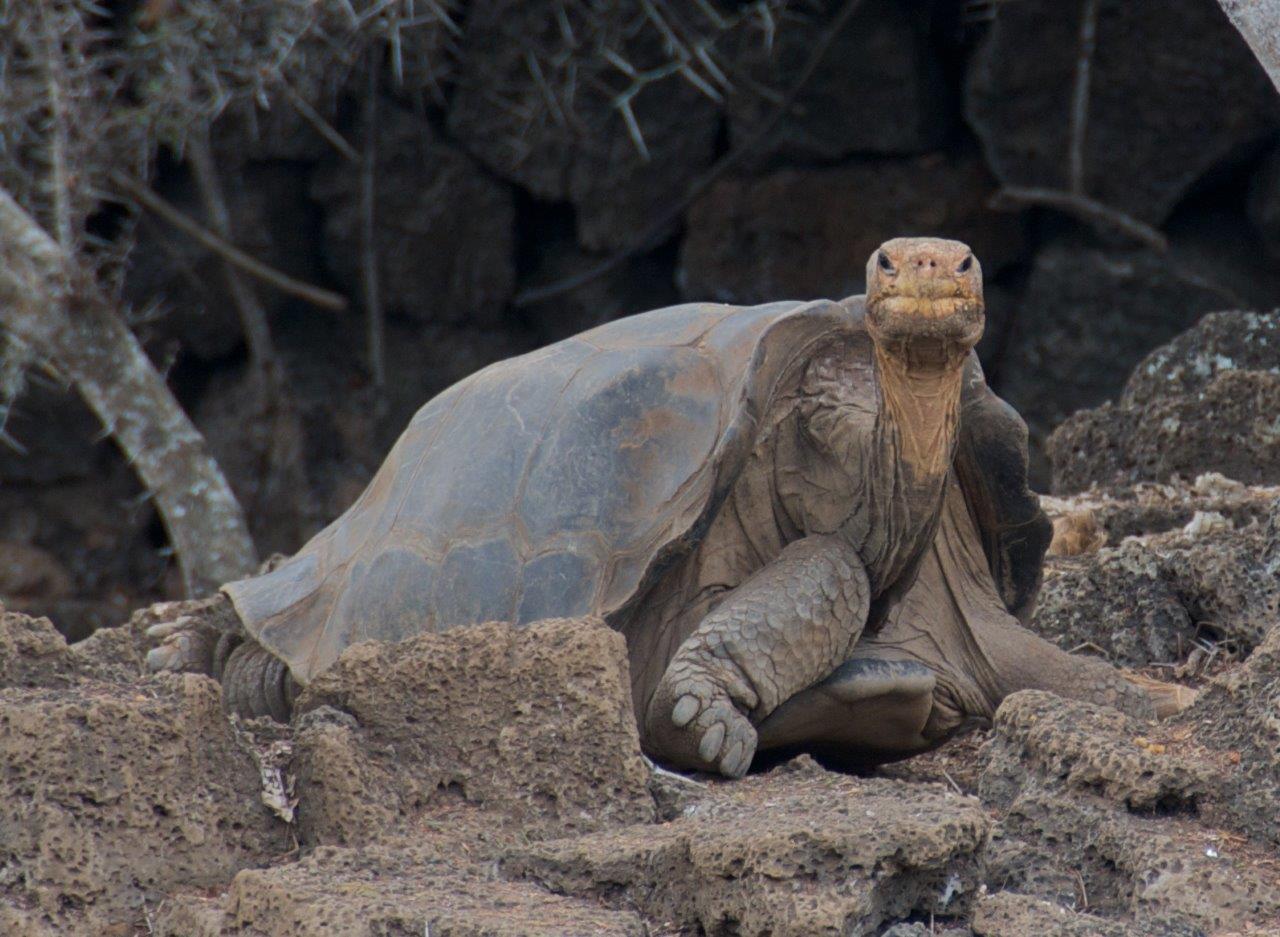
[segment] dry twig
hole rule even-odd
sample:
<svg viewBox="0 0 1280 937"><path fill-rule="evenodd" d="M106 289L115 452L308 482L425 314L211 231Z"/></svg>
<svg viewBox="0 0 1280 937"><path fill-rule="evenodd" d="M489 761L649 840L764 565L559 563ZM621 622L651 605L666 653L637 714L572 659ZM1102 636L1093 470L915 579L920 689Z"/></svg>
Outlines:
<svg viewBox="0 0 1280 937"><path fill-rule="evenodd" d="M287 294L295 296L321 308L336 311L343 311L348 305L346 297L295 279L264 264L240 250L188 217L149 188L123 172L114 171L110 179L120 190L167 223L180 230L214 253L258 279Z"/></svg>
<svg viewBox="0 0 1280 937"><path fill-rule="evenodd" d="M304 98L287 82L282 80L280 86L286 99L298 114L305 120L348 161L358 164L362 157L349 142Z"/></svg>
<svg viewBox="0 0 1280 937"><path fill-rule="evenodd" d="M242 280L240 268L220 254L229 292L236 307L252 364L263 379L265 388L272 390L281 378L265 311L251 285ZM191 137L188 147L188 155L194 178L205 212L219 238L230 245L234 240L229 213L206 132Z"/></svg>
<svg viewBox="0 0 1280 937"><path fill-rule="evenodd" d="M367 323L367 340L370 371L374 388L380 395L385 385L385 326L380 299L375 215L377 146L377 82L378 58L375 54L369 61L366 95L364 106L364 129L365 137L360 180L362 268L361 274Z"/></svg>
<svg viewBox="0 0 1280 937"><path fill-rule="evenodd" d="M1091 87L1092 63L1096 46L1096 36L1099 0L1084 0L1079 31L1079 45L1070 119L1070 142L1068 156L1068 176L1070 191L1074 194L1081 195L1085 194L1084 171L1084 143L1087 127L1089 98Z"/></svg>
<svg viewBox="0 0 1280 937"><path fill-rule="evenodd" d="M990 200L991 207L997 209L1015 209L1031 205L1037 205L1055 209L1099 228L1114 231L1161 252L1168 250L1168 240L1159 230L1120 210L1085 195L1048 188L1008 186L999 190Z"/></svg>

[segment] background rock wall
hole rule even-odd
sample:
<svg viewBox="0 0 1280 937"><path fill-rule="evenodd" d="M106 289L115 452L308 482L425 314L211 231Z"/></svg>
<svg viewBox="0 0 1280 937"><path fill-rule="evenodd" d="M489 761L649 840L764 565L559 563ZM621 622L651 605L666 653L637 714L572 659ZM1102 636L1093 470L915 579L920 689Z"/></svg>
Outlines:
<svg viewBox="0 0 1280 937"><path fill-rule="evenodd" d="M684 300L760 301L857 293L867 253L890 235L936 234L969 240L986 268L990 326L981 350L990 380L1032 424L1034 477L1048 486L1047 435L1070 413L1116 396L1141 356L1218 308L1267 308L1280 300L1280 103L1265 75L1213 0L1022 0L985 5L942 0L688 4L459 0L406 19L399 4L347 4L169 3L109 3L135 92L165 144L154 159L153 189L191 218L208 224L184 136L211 112L211 143L235 245L284 272L349 296L349 309L335 313L259 288L287 392L263 401L219 260L149 212L127 217L107 198L95 217L104 234L132 246L117 274L149 353L205 434L246 508L260 552L291 551L353 499L412 412L433 394L480 366L615 317ZM178 593L160 522L124 462L59 377L34 370L9 409L0 454L0 594L11 607L50 614L66 633L79 636L146 600ZM373 386L366 339L371 294L385 328L385 386ZM362 242L362 185L373 186L373 245ZM261 63L281 64L284 85L256 80ZM188 62L189 87L175 89L173 62Z"/></svg>

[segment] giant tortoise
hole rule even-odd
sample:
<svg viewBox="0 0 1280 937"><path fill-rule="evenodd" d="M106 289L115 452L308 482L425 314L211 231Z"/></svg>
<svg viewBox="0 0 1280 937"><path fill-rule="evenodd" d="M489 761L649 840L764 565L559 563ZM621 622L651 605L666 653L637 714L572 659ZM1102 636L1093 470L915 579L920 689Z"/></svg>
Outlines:
<svg viewBox="0 0 1280 937"><path fill-rule="evenodd" d="M759 750L823 750L848 762L874 763L925 750L993 711L1002 695L1022 687L1042 687L1144 709L1149 697L1106 664L1070 657L1016 625L1037 592L1050 526L1026 484L1026 430L1019 417L987 388L972 350L984 327L981 269L967 246L953 241L914 237L886 242L867 262L867 297L740 307L699 303L661 309L613 322L480 371L441 393L418 412L358 501L285 563L264 575L228 584L203 620L157 626L153 667L220 669L230 707L286 718L295 684L305 684L358 640L396 641L426 631L495 620L524 624L549 617L597 616L626 635L635 703L645 750L670 764L740 776Z"/></svg>

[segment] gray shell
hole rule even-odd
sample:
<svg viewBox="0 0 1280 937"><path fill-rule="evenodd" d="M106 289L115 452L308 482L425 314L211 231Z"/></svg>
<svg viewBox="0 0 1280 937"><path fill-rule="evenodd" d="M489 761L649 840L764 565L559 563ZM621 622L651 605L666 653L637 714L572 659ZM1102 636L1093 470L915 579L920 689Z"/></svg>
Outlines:
<svg viewBox="0 0 1280 937"><path fill-rule="evenodd" d="M531 353L494 364L446 390L419 410L357 502L286 562L268 574L224 586L252 637L286 662L295 677L304 683L332 663L349 644L370 639L397 641L425 631L492 620L526 623L549 617L597 615L611 621L663 563L694 544L754 445L756 423L781 375L836 333L861 328L861 305L819 301L744 308L713 304L686 304L622 319Z"/></svg>
<svg viewBox="0 0 1280 937"><path fill-rule="evenodd" d="M784 302L752 307L694 304L661 309L613 322L537 351L494 364L444 391L420 409L362 495L347 511L273 572L224 586L250 634L288 665L295 678L305 684L353 643L366 640L398 641L425 631L495 620L522 624L545 618L595 615L613 623L661 570L696 544L754 447L758 423L783 378L810 359L818 347L847 332L863 332L861 296L847 301ZM994 572L1009 536L999 527L1004 516L1042 515L1025 485L1025 427L1008 425L1004 405L988 391L973 360L966 404L984 433L968 453L972 471L960 473L963 485L977 485L979 523L988 534ZM1021 586L1038 586L1043 544L1038 552L1014 549L1014 569L1023 571ZM988 479L986 454L1008 461Z"/></svg>

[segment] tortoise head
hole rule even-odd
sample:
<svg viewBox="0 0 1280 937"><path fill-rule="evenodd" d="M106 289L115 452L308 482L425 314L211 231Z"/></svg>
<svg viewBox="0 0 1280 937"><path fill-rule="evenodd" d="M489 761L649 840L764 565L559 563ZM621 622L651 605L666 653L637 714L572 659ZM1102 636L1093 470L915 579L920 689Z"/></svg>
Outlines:
<svg viewBox="0 0 1280 937"><path fill-rule="evenodd" d="M981 337L985 321L981 267L968 246L955 240L923 238L898 238L887 241L871 255L867 265L866 324L871 337L883 350L915 360L928 360L939 356L952 360L967 353Z"/></svg>

